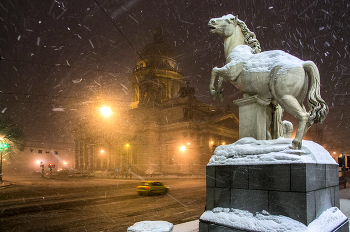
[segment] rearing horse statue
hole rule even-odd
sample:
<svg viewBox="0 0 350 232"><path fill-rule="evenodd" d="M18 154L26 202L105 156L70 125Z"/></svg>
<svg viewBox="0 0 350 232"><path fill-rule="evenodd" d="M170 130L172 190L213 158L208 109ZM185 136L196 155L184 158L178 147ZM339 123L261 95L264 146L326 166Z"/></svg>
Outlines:
<svg viewBox="0 0 350 232"><path fill-rule="evenodd" d="M261 52L260 45L253 32L248 29L245 23L234 16L230 14L219 18L214 18L209 21L208 25L212 33L217 33L224 38L224 48L226 63L222 68L213 68L209 87L211 96L214 100L217 96L223 102L222 85L223 80L228 80L246 95L250 96L257 95L262 98L278 103L283 109L298 119L298 126L296 135L292 142L292 149L302 148L302 139L312 124L322 122L327 116L329 109L327 105L320 95L320 79L318 69L313 61L303 61L298 58L279 50ZM306 96L308 100L309 112L306 111L303 102ZM218 81L217 92L214 87L214 83L217 76L219 76ZM308 79L310 79L310 88L308 88Z"/></svg>

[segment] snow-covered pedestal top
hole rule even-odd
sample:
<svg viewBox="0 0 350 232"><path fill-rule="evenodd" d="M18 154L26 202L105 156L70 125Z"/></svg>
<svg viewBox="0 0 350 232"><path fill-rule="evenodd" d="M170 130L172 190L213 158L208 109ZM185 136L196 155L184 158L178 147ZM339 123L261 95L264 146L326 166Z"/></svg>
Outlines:
<svg viewBox="0 0 350 232"><path fill-rule="evenodd" d="M278 164L299 163L306 163L329 164L337 164L328 151L318 144L311 141L303 140L301 150L296 150L290 149L292 139L281 138L274 140L257 140L251 137L245 137L232 144L218 146L215 151L208 164L208 166L215 165L244 165Z"/></svg>

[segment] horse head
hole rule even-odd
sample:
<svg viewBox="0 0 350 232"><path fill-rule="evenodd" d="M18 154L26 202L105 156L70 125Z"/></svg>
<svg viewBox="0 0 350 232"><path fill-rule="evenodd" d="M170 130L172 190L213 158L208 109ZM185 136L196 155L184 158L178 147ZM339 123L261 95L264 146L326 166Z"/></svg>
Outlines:
<svg viewBox="0 0 350 232"><path fill-rule="evenodd" d="M216 33L220 35L220 36L227 37L231 36L234 32L234 30L237 25L237 20L238 16L236 16L236 17L231 14L227 14L229 15L225 15L219 18L213 18L209 20L208 26L211 30L209 31L212 33Z"/></svg>

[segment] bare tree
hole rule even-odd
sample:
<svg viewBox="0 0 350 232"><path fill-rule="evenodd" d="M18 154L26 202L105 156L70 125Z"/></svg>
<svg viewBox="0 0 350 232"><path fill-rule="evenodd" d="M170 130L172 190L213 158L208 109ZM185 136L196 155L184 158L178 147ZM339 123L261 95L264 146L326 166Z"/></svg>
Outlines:
<svg viewBox="0 0 350 232"><path fill-rule="evenodd" d="M8 153L12 153L17 149L23 151L25 146L25 136L21 128L14 121L7 117L1 117L0 115L0 137L4 139L9 145L9 147L7 150Z"/></svg>

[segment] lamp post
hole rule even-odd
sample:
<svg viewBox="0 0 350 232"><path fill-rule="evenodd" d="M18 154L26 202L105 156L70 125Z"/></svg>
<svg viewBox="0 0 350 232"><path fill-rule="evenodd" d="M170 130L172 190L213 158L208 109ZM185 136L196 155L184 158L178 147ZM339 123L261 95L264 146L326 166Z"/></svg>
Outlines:
<svg viewBox="0 0 350 232"><path fill-rule="evenodd" d="M104 166L104 156L103 156L105 152L104 148L103 150L102 148L100 151L100 162L101 160L100 165L100 169L103 170Z"/></svg>
<svg viewBox="0 0 350 232"><path fill-rule="evenodd" d="M125 151L124 149L124 153L121 157L122 170L122 174L123 176L125 172L125 177L128 177L128 173L132 170L130 170L131 168L132 160L130 156L129 158L129 148L130 144L126 143L128 144L125 144L125 148L127 152L126 157L125 156ZM131 177L131 172L130 174L130 179Z"/></svg>
<svg viewBox="0 0 350 232"><path fill-rule="evenodd" d="M44 178L44 165L43 161L40 161L40 167L42 168L41 172L42 170L41 175L42 173L42 178Z"/></svg>
<svg viewBox="0 0 350 232"><path fill-rule="evenodd" d="M3 176L2 171L2 162L3 158L2 160L3 151L8 148L8 144L4 142L3 141L5 139L1 138L2 142L1 140L0 143L0 151L1 155L0 159L1 157L0 166L0 183L2 183L2 174Z"/></svg>
<svg viewBox="0 0 350 232"><path fill-rule="evenodd" d="M187 144L187 148L185 145L182 145L180 148L180 152L181 150L184 154L185 155L184 160L184 171L188 172L186 173L189 174L189 162L188 158L189 160L188 152L185 153L186 150L191 148L189 148L189 147L191 143L189 141Z"/></svg>
<svg viewBox="0 0 350 232"><path fill-rule="evenodd" d="M128 168L129 170L132 163L132 160L130 156L129 158L129 146L131 145L127 144L126 143L127 155L128 164Z"/></svg>
<svg viewBox="0 0 350 232"><path fill-rule="evenodd" d="M100 108L100 114L106 119L110 117L113 113L110 107L104 105L104 106ZM110 147L108 145L108 138L106 132L106 128L104 128L103 132L104 142L104 146L106 146L107 151L111 150L110 149ZM111 152L107 152L105 156L106 163L106 167L107 171L109 168L110 162L110 153ZM101 169L103 165L103 159L101 156ZM102 154L106 151L102 150L101 149L101 154Z"/></svg>

